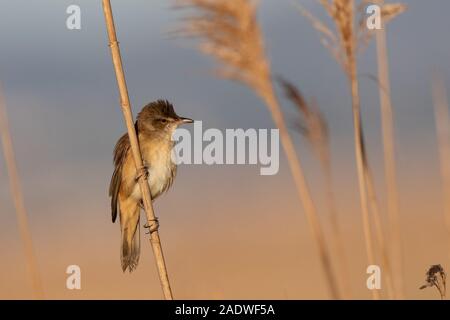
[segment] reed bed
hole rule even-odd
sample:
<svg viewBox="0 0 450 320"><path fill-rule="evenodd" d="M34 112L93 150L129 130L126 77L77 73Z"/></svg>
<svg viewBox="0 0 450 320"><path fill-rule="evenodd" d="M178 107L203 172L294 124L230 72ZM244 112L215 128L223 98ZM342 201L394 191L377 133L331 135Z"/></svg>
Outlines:
<svg viewBox="0 0 450 320"><path fill-rule="evenodd" d="M355 27L355 22L357 14L363 15L363 10L368 1L363 1L357 10L354 0L317 0L332 20L335 26L335 32L328 28L326 24L299 5L297 6L302 14L309 20L312 25L319 33L322 44L327 48L346 74L350 89L352 101L352 112L354 127L354 142L356 163L365 242L369 265L374 264L376 258L370 220L370 208L372 208L377 241L381 250L382 262L385 272L389 296L393 298L393 291L392 276L389 265L389 257L385 243L375 192L370 172L364 136L360 104L357 58L359 51L365 47L373 35L360 21L359 28ZM398 7L390 5L382 9L385 18L389 19L399 13ZM380 297L378 290L372 290L373 298L378 300Z"/></svg>
<svg viewBox="0 0 450 320"><path fill-rule="evenodd" d="M355 0L315 0L324 8L334 25L332 29L298 4L297 7L319 33L321 41L342 68L347 78L351 97L355 157L366 253L369 264L375 264L380 258L388 299L404 298L403 266L401 236L401 219L399 206L395 152L395 125L391 94L386 36L386 26L388 22L406 10L406 6L399 3L387 3L383 0L362 0L358 7ZM330 139L327 123L315 100L307 101L298 88L283 78L278 79L279 84L300 115L295 127L306 139L320 163L325 179L331 235L334 250L330 250L305 175L305 171L289 133L284 115L277 97L270 62L266 55L263 36L256 17L257 2L250 0L175 0L175 9L195 9L184 21L177 34L200 39L200 49L205 55L213 57L217 63L215 73L219 77L238 82L250 88L266 105L280 134L281 140L298 196L303 206L311 233L318 249L320 261L331 297L335 299L351 297L350 279L333 187ZM374 37L376 41L378 77L371 76L378 83L381 117L381 124L387 200L387 210L389 221L387 238L383 227L382 216L367 153L362 119L357 58ZM118 41L117 41L110 0L102 0L113 63L119 90L121 106L127 128L136 168L140 173L139 183L143 197L143 204L151 230L150 239L165 299L173 299L170 283L158 231L158 222L153 210L152 201L136 135ZM8 121L6 108L0 87L0 131L4 155L21 238L34 297L38 299L45 299L40 273L35 254ZM450 125L448 97L443 77L434 74L432 86L440 169L442 179L444 219L450 236ZM433 287L437 289L442 300L446 298L446 273L441 264L430 266L426 274L425 284L418 289ZM365 6L376 3L381 6L382 29L375 31L367 30L365 23ZM372 290L374 300L381 298L380 291ZM338 269L333 266L334 256L338 262Z"/></svg>
<svg viewBox="0 0 450 320"><path fill-rule="evenodd" d="M341 298L333 271L331 257L310 191L305 178L304 170L289 134L274 88L271 75L271 67L265 53L263 38L256 17L257 6L255 1L247 0L219 1L215 0L177 0L174 8L194 8L196 13L186 18L183 25L178 32L182 35L199 38L203 40L200 45L201 52L214 58L218 64L215 74L221 77L242 83L252 89L262 100L269 110L276 126L279 130L281 142L295 183L298 195L301 201L312 233L319 250L319 254L322 266L332 298Z"/></svg>

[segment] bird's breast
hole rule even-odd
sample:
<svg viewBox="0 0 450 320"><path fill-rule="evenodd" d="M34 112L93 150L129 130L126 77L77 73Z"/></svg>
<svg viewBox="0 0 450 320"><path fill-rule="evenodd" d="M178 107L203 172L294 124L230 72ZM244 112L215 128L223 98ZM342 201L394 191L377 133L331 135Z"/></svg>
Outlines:
<svg viewBox="0 0 450 320"><path fill-rule="evenodd" d="M171 155L172 147L171 141L154 141L151 143L145 143L141 144L142 153L144 164L148 167L149 175L149 185L152 197L154 199L169 188L176 173L176 166L172 161ZM133 190L133 196L136 192L140 198L140 190L137 184L137 190Z"/></svg>

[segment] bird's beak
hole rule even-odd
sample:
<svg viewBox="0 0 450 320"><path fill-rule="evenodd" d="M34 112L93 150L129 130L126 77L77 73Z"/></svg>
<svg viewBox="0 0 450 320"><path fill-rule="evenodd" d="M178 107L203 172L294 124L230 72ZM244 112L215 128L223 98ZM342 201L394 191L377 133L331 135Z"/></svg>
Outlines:
<svg viewBox="0 0 450 320"><path fill-rule="evenodd" d="M189 118L181 117L178 120L179 123L182 124L192 123L195 121Z"/></svg>

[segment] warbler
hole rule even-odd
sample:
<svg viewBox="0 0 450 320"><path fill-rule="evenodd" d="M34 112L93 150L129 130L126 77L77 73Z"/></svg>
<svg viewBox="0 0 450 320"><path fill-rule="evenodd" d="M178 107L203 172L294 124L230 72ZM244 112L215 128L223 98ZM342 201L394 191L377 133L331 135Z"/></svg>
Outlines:
<svg viewBox="0 0 450 320"><path fill-rule="evenodd" d="M135 128L144 165L148 173L148 180L152 201L169 189L175 179L177 166L172 160L172 149L174 145L172 134L179 125L193 122L192 119L181 117L175 113L173 105L165 100L158 100L145 105L138 115L135 124ZM120 137L114 149L114 171L110 182L109 193L111 204L112 222L114 223L119 212L121 231L121 247L120 251L122 270L132 272L138 265L140 253L140 210L142 206L142 196L138 181L138 176L131 150L128 132Z"/></svg>

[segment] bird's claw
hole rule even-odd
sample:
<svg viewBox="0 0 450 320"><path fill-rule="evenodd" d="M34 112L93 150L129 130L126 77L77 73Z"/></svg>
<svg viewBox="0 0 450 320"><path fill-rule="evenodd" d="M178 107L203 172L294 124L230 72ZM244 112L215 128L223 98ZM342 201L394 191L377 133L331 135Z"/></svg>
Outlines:
<svg viewBox="0 0 450 320"><path fill-rule="evenodd" d="M150 231L145 234L150 234L158 230L159 226L159 222L157 217L156 217L152 220L148 220L148 222L142 227L146 228L150 229L148 230Z"/></svg>
<svg viewBox="0 0 450 320"><path fill-rule="evenodd" d="M143 177L146 179L148 179L149 174L148 170L148 166L144 165L138 169L136 174L135 181L139 181L140 178Z"/></svg>

